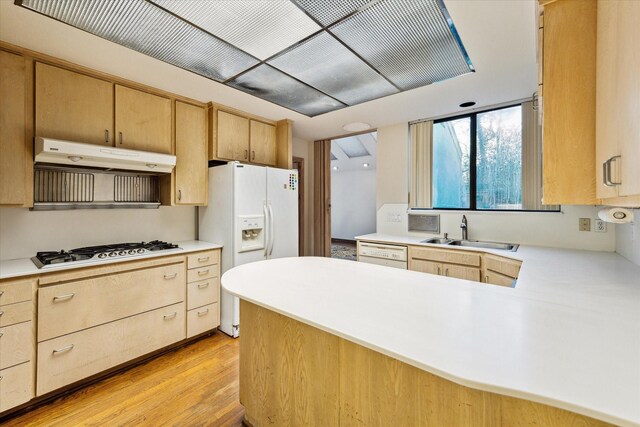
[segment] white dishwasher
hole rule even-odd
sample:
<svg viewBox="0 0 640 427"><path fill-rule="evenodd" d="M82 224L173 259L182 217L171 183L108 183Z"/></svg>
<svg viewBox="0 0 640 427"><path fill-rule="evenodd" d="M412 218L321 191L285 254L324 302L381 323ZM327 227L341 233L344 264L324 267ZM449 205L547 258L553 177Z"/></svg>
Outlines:
<svg viewBox="0 0 640 427"><path fill-rule="evenodd" d="M407 269L407 247L401 246L364 242L358 242L358 260L361 262L387 266L396 268Z"/></svg>

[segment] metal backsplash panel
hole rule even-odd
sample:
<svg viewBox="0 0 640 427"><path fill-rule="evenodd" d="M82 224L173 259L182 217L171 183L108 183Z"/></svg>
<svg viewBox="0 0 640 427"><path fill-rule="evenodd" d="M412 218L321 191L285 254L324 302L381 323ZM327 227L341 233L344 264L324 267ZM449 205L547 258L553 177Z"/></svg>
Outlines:
<svg viewBox="0 0 640 427"><path fill-rule="evenodd" d="M419 231L433 233L440 233L440 215L436 214L424 214L410 213L408 216L408 231Z"/></svg>

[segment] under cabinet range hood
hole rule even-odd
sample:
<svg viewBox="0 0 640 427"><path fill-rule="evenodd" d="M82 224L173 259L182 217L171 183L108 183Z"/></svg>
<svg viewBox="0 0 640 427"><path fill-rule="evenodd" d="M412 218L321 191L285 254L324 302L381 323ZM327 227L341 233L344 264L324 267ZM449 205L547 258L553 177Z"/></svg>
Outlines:
<svg viewBox="0 0 640 427"><path fill-rule="evenodd" d="M98 168L108 170L123 170L149 172L157 174L171 173L176 163L176 157L172 155L109 147L105 146L35 137L35 162L40 163L75 166Z"/></svg>

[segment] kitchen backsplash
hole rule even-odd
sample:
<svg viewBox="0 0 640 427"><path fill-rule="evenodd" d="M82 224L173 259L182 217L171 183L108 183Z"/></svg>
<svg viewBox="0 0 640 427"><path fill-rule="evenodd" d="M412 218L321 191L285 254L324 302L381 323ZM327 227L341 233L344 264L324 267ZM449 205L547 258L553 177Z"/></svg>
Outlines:
<svg viewBox="0 0 640 427"><path fill-rule="evenodd" d="M52 211L36 212L21 208L0 208L0 260L32 257L38 251L56 250L111 243L147 241L156 239L170 241L192 240L196 238L196 207L161 207L157 209L112 209L90 210Z"/></svg>
<svg viewBox="0 0 640 427"><path fill-rule="evenodd" d="M607 224L607 233L594 232L594 222L597 217L598 208L590 206L562 206L562 212L500 212L434 211L440 215L440 235L447 231L451 238L461 238L460 224L463 213L468 218L469 239L510 242L531 245L605 251L614 251L616 247L616 236L614 224ZM434 236L433 234L414 232L408 232L408 223L407 204L396 204L386 203L377 210L377 232L387 234ZM579 231L578 218L591 218L591 232Z"/></svg>
<svg viewBox="0 0 640 427"><path fill-rule="evenodd" d="M622 224L616 225L616 252L617 252L634 263L640 266L640 209L634 209L635 222L630 224Z"/></svg>

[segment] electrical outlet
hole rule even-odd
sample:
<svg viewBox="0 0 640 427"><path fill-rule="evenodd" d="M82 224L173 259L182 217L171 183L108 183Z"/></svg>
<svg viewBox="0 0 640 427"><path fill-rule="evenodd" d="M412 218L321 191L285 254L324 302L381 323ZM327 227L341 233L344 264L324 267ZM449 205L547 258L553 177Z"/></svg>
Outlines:
<svg viewBox="0 0 640 427"><path fill-rule="evenodd" d="M590 218L579 218L579 231L591 231L591 222Z"/></svg>
<svg viewBox="0 0 640 427"><path fill-rule="evenodd" d="M607 227L606 222L600 219L596 219L595 221L594 230L596 232L600 232L604 233L607 232Z"/></svg>

